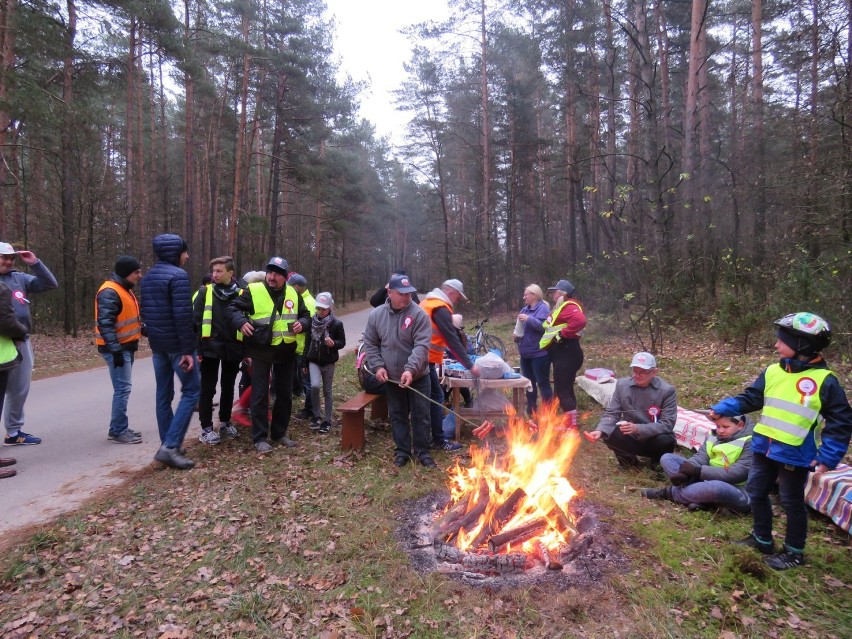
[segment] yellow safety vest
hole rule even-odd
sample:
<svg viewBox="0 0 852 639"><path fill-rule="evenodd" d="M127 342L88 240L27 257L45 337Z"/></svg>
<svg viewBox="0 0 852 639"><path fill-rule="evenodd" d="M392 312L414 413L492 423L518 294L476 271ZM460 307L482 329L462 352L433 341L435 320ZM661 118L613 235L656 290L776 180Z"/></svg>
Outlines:
<svg viewBox="0 0 852 639"><path fill-rule="evenodd" d="M306 289L302 296L305 305L311 317L313 316L316 311L316 306L315 299L307 289ZM297 345L296 352L298 356L304 353L307 334L303 332L296 335L296 341Z"/></svg>
<svg viewBox="0 0 852 639"><path fill-rule="evenodd" d="M19 353L12 339L6 336L0 335L0 366L7 364L18 358Z"/></svg>
<svg viewBox="0 0 852 639"><path fill-rule="evenodd" d="M570 299L565 301L555 309L551 313L542 324L544 331L539 344L539 349L546 349L557 336L560 332L567 324L565 323L554 325L553 322L555 322L563 308L569 304L575 305L582 312L582 307L575 301Z"/></svg>
<svg viewBox="0 0 852 639"><path fill-rule="evenodd" d="M779 364L774 364L767 369L765 375L764 406L758 424L754 427L754 432L792 446L798 446L803 443L811 429L821 421L820 412L821 407L820 390L826 378L833 373L827 369L811 369L796 373L789 373Z"/></svg>
<svg viewBox="0 0 852 639"><path fill-rule="evenodd" d="M735 463L742 454L745 444L751 440L752 436L748 435L729 442L719 443L716 437L711 437L706 441L705 446L709 459L709 465L726 469ZM747 482L745 480L736 485L743 485Z"/></svg>
<svg viewBox="0 0 852 639"><path fill-rule="evenodd" d="M294 343L297 335L289 328L292 322L296 321L298 317L298 294L293 287L285 285L285 296L281 314L275 312L273 300L263 282L248 284L248 289L251 293L254 309L254 313L248 317L256 324L272 324L272 338L271 345L275 346L285 343ZM242 333L238 333L238 339L242 339Z"/></svg>
<svg viewBox="0 0 852 639"><path fill-rule="evenodd" d="M98 290L97 294L106 289L113 289L118 295L123 307L116 318L115 329L117 339L120 344L128 343L139 340L141 335L141 325L139 305L135 295L129 290L115 282L109 280L104 282ZM95 322L96 344L104 347L106 343L101 335L98 323L98 306L95 302Z"/></svg>

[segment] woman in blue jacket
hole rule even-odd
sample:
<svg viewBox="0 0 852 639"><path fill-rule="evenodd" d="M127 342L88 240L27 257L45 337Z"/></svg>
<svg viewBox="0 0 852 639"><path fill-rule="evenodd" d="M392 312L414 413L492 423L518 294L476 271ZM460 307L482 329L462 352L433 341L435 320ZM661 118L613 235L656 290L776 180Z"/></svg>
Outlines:
<svg viewBox="0 0 852 639"><path fill-rule="evenodd" d="M550 359L547 352L539 347L544 330L542 323L548 316L551 310L549 305L543 298L542 288L535 284L530 284L523 292L524 305L517 316L518 324L524 327L522 335L513 335L520 354L521 374L532 382L532 389L526 393L527 405L527 415L531 417L536 408L539 391L544 402L550 401L554 395L550 382Z"/></svg>

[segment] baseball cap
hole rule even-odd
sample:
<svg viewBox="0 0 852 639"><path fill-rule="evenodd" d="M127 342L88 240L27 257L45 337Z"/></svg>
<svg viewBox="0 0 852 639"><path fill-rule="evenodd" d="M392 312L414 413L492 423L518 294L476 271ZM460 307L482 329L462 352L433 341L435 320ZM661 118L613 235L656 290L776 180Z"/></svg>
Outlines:
<svg viewBox="0 0 852 639"><path fill-rule="evenodd" d="M327 309L334 305L334 301L330 292L322 292L317 295L315 299L315 303L317 308Z"/></svg>
<svg viewBox="0 0 852 639"><path fill-rule="evenodd" d="M0 255L15 255L19 252L9 243L5 242L0 242Z"/></svg>
<svg viewBox="0 0 852 639"><path fill-rule="evenodd" d="M631 364L631 368L636 367L648 370L658 367L655 357L651 354L647 352L639 352L634 355Z"/></svg>
<svg viewBox="0 0 852 639"><path fill-rule="evenodd" d="M449 279L444 282L442 286L446 286L451 288L455 290L460 293L461 297L466 301L468 300L464 292L464 288L463 284L460 280L456 279Z"/></svg>
<svg viewBox="0 0 852 639"><path fill-rule="evenodd" d="M271 271L275 271L282 274L286 277L288 273L288 264L287 260L281 257L274 256L270 259L266 267L267 272Z"/></svg>
<svg viewBox="0 0 852 639"><path fill-rule="evenodd" d="M391 277L388 283L388 289L392 289L402 293L412 293L417 291L416 287L412 286L410 280L406 275L394 274Z"/></svg>

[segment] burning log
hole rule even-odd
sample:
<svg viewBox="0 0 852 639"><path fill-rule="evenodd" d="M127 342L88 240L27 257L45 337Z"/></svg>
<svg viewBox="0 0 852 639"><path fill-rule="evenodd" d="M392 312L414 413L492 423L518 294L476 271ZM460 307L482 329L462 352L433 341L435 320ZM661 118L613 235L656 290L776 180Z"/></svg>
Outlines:
<svg viewBox="0 0 852 639"><path fill-rule="evenodd" d="M544 544L539 540L537 540L534 545L536 554L548 570L562 570L563 567L561 563L553 558L550 552Z"/></svg>
<svg viewBox="0 0 852 639"><path fill-rule="evenodd" d="M486 510L488 503L488 489L486 485L482 485L479 491L479 497L476 505L468 512L463 516L455 520L452 524L448 525L444 533L444 538L447 542L463 528L466 530L470 528Z"/></svg>
<svg viewBox="0 0 852 639"><path fill-rule="evenodd" d="M461 564L467 553L452 545L436 540L434 543L435 554L437 560L450 563Z"/></svg>
<svg viewBox="0 0 852 639"><path fill-rule="evenodd" d="M433 538L437 537L444 532L459 518L464 515L469 503L473 492L468 492L466 495L437 519L430 528L430 532Z"/></svg>
<svg viewBox="0 0 852 639"><path fill-rule="evenodd" d="M548 524L546 518L538 518L526 524L507 530L501 532L492 536L488 542L489 549L493 552L501 552L510 545L517 545L537 536L546 529Z"/></svg>
<svg viewBox="0 0 852 639"><path fill-rule="evenodd" d="M462 564L466 569L478 572L502 574L508 574L522 572L526 569L528 559L526 555L521 553L491 555L471 553L467 553L462 562Z"/></svg>
<svg viewBox="0 0 852 639"><path fill-rule="evenodd" d="M494 533L499 531L515 514L521 501L526 497L526 492L521 488L517 488L496 510L491 520L483 525L480 531L471 543L471 548L476 548L487 541Z"/></svg>
<svg viewBox="0 0 852 639"><path fill-rule="evenodd" d="M583 533L574 538L568 546L560 552L560 559L564 562L569 562L574 560L587 550L592 543L594 538L593 533Z"/></svg>

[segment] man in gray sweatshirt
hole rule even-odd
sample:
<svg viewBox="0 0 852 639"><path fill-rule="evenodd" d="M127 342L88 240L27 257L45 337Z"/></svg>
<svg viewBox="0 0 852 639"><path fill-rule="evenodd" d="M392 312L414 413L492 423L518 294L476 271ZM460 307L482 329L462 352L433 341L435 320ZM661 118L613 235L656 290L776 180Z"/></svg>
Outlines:
<svg viewBox="0 0 852 639"><path fill-rule="evenodd" d="M429 315L417 305L412 303L412 295L416 290L405 275L395 274L389 280L387 300L370 313L363 336L367 368L374 373L379 382L386 382L388 408L395 447L394 465L403 467L413 457L426 468L435 468L436 464L429 452L430 418L429 397L431 385L428 373L428 360L432 331Z"/></svg>
<svg viewBox="0 0 852 639"><path fill-rule="evenodd" d="M21 364L10 371L5 396L5 420L6 436L4 440L4 446L41 444L41 438L23 432L24 420L24 406L29 392L33 366L33 351L29 337L32 326L29 297L34 294L58 288L57 281L51 272L36 256L33 252L25 250L16 251L10 243L0 242L0 280L12 290L13 307L16 319L27 328L27 336L22 342L19 349L22 356ZM14 261L16 256L31 269L32 274L24 273L14 269Z"/></svg>

